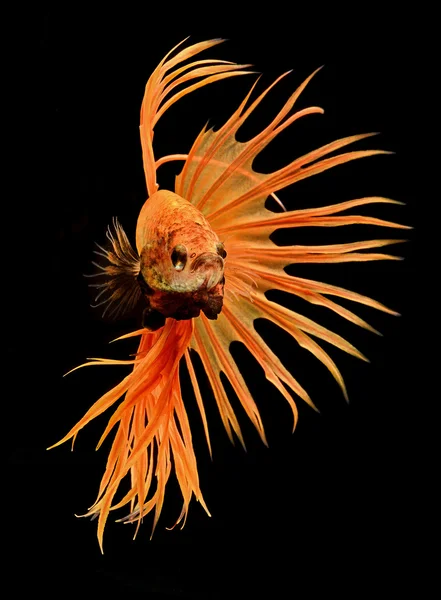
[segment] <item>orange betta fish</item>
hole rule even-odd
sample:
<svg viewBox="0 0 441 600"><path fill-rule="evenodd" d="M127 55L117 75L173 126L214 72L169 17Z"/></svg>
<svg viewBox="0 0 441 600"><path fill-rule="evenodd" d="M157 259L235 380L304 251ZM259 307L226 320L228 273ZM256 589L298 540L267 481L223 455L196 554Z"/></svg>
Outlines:
<svg viewBox="0 0 441 600"><path fill-rule="evenodd" d="M184 523L193 494L209 514L201 492L191 430L180 388L179 365L184 359L194 390L210 453L211 445L203 400L189 350L197 351L208 376L221 417L231 442L235 434L244 445L239 423L222 384L221 372L227 377L240 402L265 444L266 438L259 411L229 350L232 341L242 342L263 368L266 377L284 397L293 411L294 429L299 415L291 392L315 409L313 401L253 327L255 319L265 318L289 333L296 343L313 354L329 369L347 398L344 381L335 363L315 339L325 341L354 356L364 358L358 350L339 335L266 297L267 290L280 290L327 308L355 324L375 332L369 324L331 298L342 298L392 314L397 314L375 300L339 287L287 274L285 266L300 263L335 263L398 258L375 250L402 240L380 239L325 245L300 245L278 246L269 238L276 229L303 227L331 227L360 224L403 229L407 227L369 216L348 214L348 210L375 203L401 204L383 197L365 197L318 208L273 212L265 207L269 195L281 204L275 193L296 182L353 160L388 152L369 149L334 153L373 134L354 135L329 143L298 158L275 172L264 174L253 170L253 160L276 136L301 117L324 111L314 106L293 112L298 98L315 73L306 78L263 131L244 143L236 140L236 132L285 73L251 101L256 82L232 116L217 130L203 128L187 155L175 154L156 159L153 150L154 128L161 117L180 98L204 86L223 79L251 73L247 66L220 60L188 60L223 41L217 38L179 49L184 42L172 49L156 68L147 83L141 109L140 131L148 196L137 221L135 252L117 219L107 233L110 246L98 252L106 261L98 265L98 300L109 314L120 315L143 302L142 328L122 337L140 336L139 350L133 360L90 359L85 365L132 364L132 372L98 400L56 446L74 438L85 425L120 400L98 444L98 448L116 426L116 432L96 501L85 516L98 517L98 539L102 551L103 531L110 512L128 505L129 514L121 521L138 523L154 508L153 530L157 523L163 505L166 485L173 468L183 497L183 505L177 523ZM157 189L157 168L168 161L184 161L182 171L176 178L175 192ZM121 481L130 474L130 489L120 500L114 500Z"/></svg>

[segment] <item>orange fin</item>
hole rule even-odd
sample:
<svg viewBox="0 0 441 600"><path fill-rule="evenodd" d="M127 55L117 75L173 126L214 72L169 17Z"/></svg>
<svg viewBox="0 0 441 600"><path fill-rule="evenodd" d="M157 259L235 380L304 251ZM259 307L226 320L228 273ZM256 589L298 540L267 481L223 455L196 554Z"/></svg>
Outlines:
<svg viewBox="0 0 441 600"><path fill-rule="evenodd" d="M162 115L177 101L184 96L208 84L227 78L250 73L250 71L243 70L251 65L241 65L227 61L211 59L199 60L182 65L182 63L203 51L223 42L223 39L214 39L189 46L172 55L186 40L174 47L159 64L150 77L145 88L145 92L141 108L140 123L140 130L144 167L149 197L159 188L156 179L156 167L153 148L154 127ZM194 79L200 80L174 92L176 88Z"/></svg>
<svg viewBox="0 0 441 600"><path fill-rule="evenodd" d="M191 345L199 354L209 378L225 427L231 440L233 430L243 443L238 421L231 408L222 384L221 371L227 376L245 410L263 439L264 435L258 412L229 350L231 342L240 341L252 353L268 378L292 406L295 427L297 420L297 408L285 386L315 409L314 404L306 392L255 330L254 323L259 318L268 319L290 334L295 341L323 363L338 383L347 400L347 393L343 379L333 360L311 336L327 342L356 357L367 360L355 347L340 336L295 312L268 300L265 295L268 290L277 289L297 296L309 302L326 307L352 323L376 333L375 329L355 314L326 296L335 295L395 314L390 310L370 298L329 285L288 275L283 268L294 263L327 263L395 259L393 255L366 251L402 241L394 238L318 246L276 246L269 237L276 229L291 227L328 227L361 224L404 229L408 227L372 217L339 213L359 206L380 203L401 204L390 199L378 197L363 198L319 208L274 213L266 208L266 200L271 195L277 200L276 192L298 181L359 158L388 153L381 150L359 150L335 155L335 152L375 134L354 135L334 141L300 157L273 173L259 173L253 169L253 160L281 132L303 116L323 113L322 109L314 106L291 113L298 98L317 70L299 86L266 128L247 142L239 142L236 138L237 131L268 93L287 73L280 77L254 100L250 100L255 84L229 120L216 131L203 129L194 143L176 180L176 193L190 201L203 213L214 230L225 243L227 252L224 307L217 321L210 322L203 318L196 320Z"/></svg>

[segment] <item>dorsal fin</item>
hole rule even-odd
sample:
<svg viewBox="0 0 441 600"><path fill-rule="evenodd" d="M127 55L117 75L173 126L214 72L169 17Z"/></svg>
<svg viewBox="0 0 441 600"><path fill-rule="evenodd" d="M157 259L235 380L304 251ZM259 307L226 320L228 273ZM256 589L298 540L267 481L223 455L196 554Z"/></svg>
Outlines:
<svg viewBox="0 0 441 600"><path fill-rule="evenodd" d="M199 53L224 41L220 39L214 39L195 44L181 50L170 58L174 51L186 41L185 40L173 48L159 64L150 77L145 88L145 92L141 108L140 123L140 130L144 167L149 197L159 188L156 179L156 167L153 148L154 127L165 111L181 98L199 88L219 80L239 75L251 73L243 69L251 65L241 65L227 61L212 59L198 60L179 67L172 71L177 66ZM201 78L197 82L173 92L179 86L197 78Z"/></svg>

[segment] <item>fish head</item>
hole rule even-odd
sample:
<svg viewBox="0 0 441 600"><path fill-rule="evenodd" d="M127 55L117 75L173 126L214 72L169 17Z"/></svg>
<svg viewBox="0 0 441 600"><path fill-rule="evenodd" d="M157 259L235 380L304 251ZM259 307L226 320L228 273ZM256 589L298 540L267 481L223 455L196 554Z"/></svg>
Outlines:
<svg viewBox="0 0 441 600"><path fill-rule="evenodd" d="M157 319L157 312L165 318L171 317L178 320L189 319L199 316L201 311L210 319L216 319L222 309L225 279L224 274L226 251L224 246L205 218L196 208L186 201L173 194L172 198L173 202L163 202L161 206L155 207L155 197L150 207L150 216L147 233L144 233L143 246L140 255L140 268L139 281L147 301L147 317ZM154 208L160 209L155 213Z"/></svg>

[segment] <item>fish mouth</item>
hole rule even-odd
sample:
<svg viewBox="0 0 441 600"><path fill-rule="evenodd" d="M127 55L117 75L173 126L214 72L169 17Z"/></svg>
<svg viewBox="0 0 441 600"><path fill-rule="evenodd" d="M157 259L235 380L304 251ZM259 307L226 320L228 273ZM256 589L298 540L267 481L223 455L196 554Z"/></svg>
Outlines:
<svg viewBox="0 0 441 600"><path fill-rule="evenodd" d="M199 289L203 288L210 290L216 286L223 278L224 274L224 260L217 254L209 252L200 255L194 259L190 266L190 272L193 273L205 274L205 279L199 287Z"/></svg>
<svg viewBox="0 0 441 600"><path fill-rule="evenodd" d="M143 314L143 326L151 331L154 331L163 326L166 318L172 317L178 321L192 319L198 317L202 311L206 317L211 320L215 320L222 311L225 279L222 273L221 279L213 287L209 289L203 284L197 290L188 292L163 292L157 291L150 294L146 293L145 298L147 306Z"/></svg>

